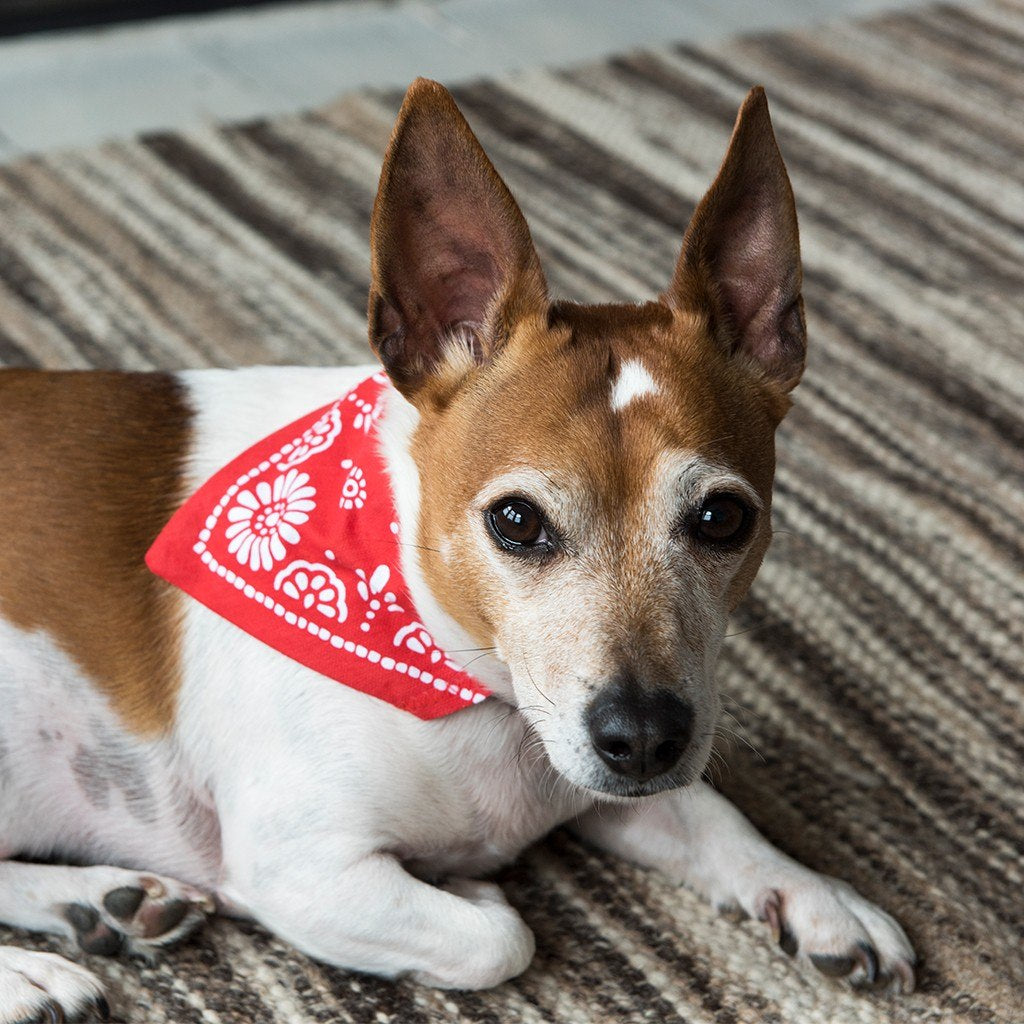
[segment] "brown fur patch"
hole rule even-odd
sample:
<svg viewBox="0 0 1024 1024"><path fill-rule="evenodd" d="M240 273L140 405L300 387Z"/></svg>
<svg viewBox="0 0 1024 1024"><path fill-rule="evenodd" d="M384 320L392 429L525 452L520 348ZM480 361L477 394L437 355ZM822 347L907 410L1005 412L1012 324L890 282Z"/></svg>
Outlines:
<svg viewBox="0 0 1024 1024"><path fill-rule="evenodd" d="M421 555L426 580L447 610L484 644L494 636L487 608L492 598L474 560L444 564L439 550L442 538L459 535L462 514L488 480L518 466L532 466L554 479L582 479L596 516L618 540L616 557L629 559L631 529L635 534L659 457L668 449L700 455L744 476L765 503L758 532L733 583L728 602L734 607L749 587L769 542L771 489L774 472L774 431L790 401L757 370L727 354L701 315L674 312L662 304L585 306L565 303L552 306L547 326L530 319L488 366L473 369L453 397L439 382L433 406L420 395L422 420L413 442L413 456L422 468ZM615 413L610 406L611 388L623 361L639 359L659 386L659 394L648 396Z"/></svg>
<svg viewBox="0 0 1024 1024"><path fill-rule="evenodd" d="M104 372L0 371L0 544L0 613L23 630L46 630L107 695L126 726L139 734L155 734L171 724L180 678L177 597L170 587L147 570L143 554L182 499L182 463L189 443L191 415L181 385L171 375Z"/></svg>

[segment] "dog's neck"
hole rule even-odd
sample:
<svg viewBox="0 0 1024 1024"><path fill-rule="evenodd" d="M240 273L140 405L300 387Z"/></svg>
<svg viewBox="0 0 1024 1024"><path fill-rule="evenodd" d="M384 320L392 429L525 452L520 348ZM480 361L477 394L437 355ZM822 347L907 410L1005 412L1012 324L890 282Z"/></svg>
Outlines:
<svg viewBox="0 0 1024 1024"><path fill-rule="evenodd" d="M497 697L513 703L514 699L510 673L495 652L489 652L444 609L431 590L421 567L420 552L423 544L419 529L421 494L419 469L412 454L412 440L419 422L419 412L395 388L389 387L386 393L384 408L377 425L379 440L394 498L399 531L402 569L409 592L423 623L440 647L452 654Z"/></svg>

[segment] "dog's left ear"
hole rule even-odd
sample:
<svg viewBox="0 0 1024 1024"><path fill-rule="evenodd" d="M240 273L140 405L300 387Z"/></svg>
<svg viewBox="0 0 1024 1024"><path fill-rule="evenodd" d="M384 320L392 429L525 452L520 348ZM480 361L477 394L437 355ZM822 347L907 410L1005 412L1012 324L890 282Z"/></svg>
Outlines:
<svg viewBox="0 0 1024 1024"><path fill-rule="evenodd" d="M774 136L764 89L757 87L748 94L738 114L726 157L712 186L701 201L687 229L673 281L662 300L674 308L709 312L714 334L731 353L753 362L783 391L789 391L801 380L806 352L806 332L801 294L802 276L795 205L789 178Z"/></svg>
<svg viewBox="0 0 1024 1024"><path fill-rule="evenodd" d="M449 93L438 83L419 78L408 90L389 143L372 216L371 233L372 280L368 314L370 343L396 386L411 400L442 359L455 336L461 349L459 364L469 367L492 356L522 318L547 310L546 285L525 219Z"/></svg>

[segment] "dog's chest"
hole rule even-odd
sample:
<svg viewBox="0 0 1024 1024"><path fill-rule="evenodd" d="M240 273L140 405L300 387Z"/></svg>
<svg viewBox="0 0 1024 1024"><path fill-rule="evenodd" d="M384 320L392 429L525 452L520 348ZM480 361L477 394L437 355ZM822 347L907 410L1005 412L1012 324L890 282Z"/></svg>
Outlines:
<svg viewBox="0 0 1024 1024"><path fill-rule="evenodd" d="M452 716L443 723L427 723L426 728L437 730L437 738L430 746L435 758L433 765L425 764L421 782L412 790L401 822L409 830L398 852L412 872L428 877L454 873L478 876L510 862L520 851L590 802L558 779L542 751L538 738L509 707L493 699L484 705ZM414 805L426 801L437 809L433 816L412 813Z"/></svg>
<svg viewBox="0 0 1024 1024"><path fill-rule="evenodd" d="M317 675L246 636L199 605L191 605L186 620L187 675L179 717L178 740L208 767L226 836L242 833L268 851L282 873L297 870L297 862L320 854L341 861L379 851L391 852L423 876L487 871L500 866L576 810L568 786L556 777L536 738L513 709L494 698L442 718L427 721ZM233 694L216 684L234 678Z"/></svg>

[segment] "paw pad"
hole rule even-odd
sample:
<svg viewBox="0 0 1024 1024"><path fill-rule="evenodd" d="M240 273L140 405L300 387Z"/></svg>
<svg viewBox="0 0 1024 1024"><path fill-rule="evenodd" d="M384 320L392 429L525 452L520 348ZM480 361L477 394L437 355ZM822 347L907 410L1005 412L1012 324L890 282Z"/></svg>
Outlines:
<svg viewBox="0 0 1024 1024"><path fill-rule="evenodd" d="M81 949L85 952L97 955L112 956L119 952L123 943L124 936L102 921L98 912L93 908L83 904L71 904L64 908L63 915L74 930L76 939Z"/></svg>
<svg viewBox="0 0 1024 1024"><path fill-rule="evenodd" d="M114 955L126 947L129 952L143 953L156 947L170 945L189 935L215 908L211 897L188 885L147 875L134 876L134 884L120 885L97 897L95 905L78 902L60 907L61 914L71 927L79 946L85 952L102 955Z"/></svg>
<svg viewBox="0 0 1024 1024"><path fill-rule="evenodd" d="M147 894L141 887L129 886L124 886L113 890L106 894L103 900L103 906L112 916L122 921L130 920L135 914Z"/></svg>

